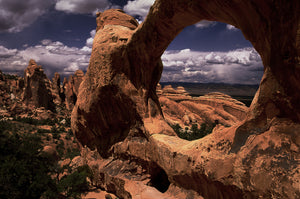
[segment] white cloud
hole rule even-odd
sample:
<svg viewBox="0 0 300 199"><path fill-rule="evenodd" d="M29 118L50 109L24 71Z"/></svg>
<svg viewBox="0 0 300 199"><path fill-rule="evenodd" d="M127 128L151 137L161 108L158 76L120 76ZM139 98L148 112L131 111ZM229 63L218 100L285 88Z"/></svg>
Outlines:
<svg viewBox="0 0 300 199"><path fill-rule="evenodd" d="M107 0L58 0L55 6L56 9L60 11L63 11L69 13L92 14L91 13L95 14L98 11L103 11L111 7L111 3Z"/></svg>
<svg viewBox="0 0 300 199"><path fill-rule="evenodd" d="M48 76L53 75L54 72L57 72L63 75L73 74L75 70L79 69L84 70L86 69L88 65L91 52L91 48L85 46L81 48L71 47L66 46L62 43L57 41L56 42L46 39L47 40L42 40L40 45L28 47L24 50L8 49L0 45L0 54L4 54L0 58L0 69L5 72L14 72L19 74L23 74L24 69L26 68L30 59L35 59L39 65L42 65L45 71Z"/></svg>
<svg viewBox="0 0 300 199"><path fill-rule="evenodd" d="M211 27L216 25L218 23L214 21L212 21L203 20L195 24L195 28L196 27L201 29Z"/></svg>
<svg viewBox="0 0 300 199"><path fill-rule="evenodd" d="M17 49L8 49L3 46L0 46L0 58L6 58L14 56L17 52Z"/></svg>
<svg viewBox="0 0 300 199"><path fill-rule="evenodd" d="M229 83L252 84L257 84L259 83L263 73L263 66L259 54L252 48L246 48L225 52L209 52L193 51L189 49L185 49L180 51L166 51L162 57L164 68L161 80L166 82L169 81L196 82L220 82Z"/></svg>
<svg viewBox="0 0 300 199"><path fill-rule="evenodd" d="M86 40L86 46L92 48L93 42L94 36L95 38L96 30L95 29L91 31L90 34L91 37Z"/></svg>
<svg viewBox="0 0 300 199"><path fill-rule="evenodd" d="M226 25L226 29L231 31L235 31L239 30L239 29L232 25L228 24Z"/></svg>
<svg viewBox="0 0 300 199"><path fill-rule="evenodd" d="M18 32L22 30L26 27L33 23L38 17L42 15L54 4L54 0L26 0L22 1L18 0L0 0L0 32Z"/></svg>
<svg viewBox="0 0 300 199"><path fill-rule="evenodd" d="M150 8L153 4L155 0L135 0L131 1L128 1L126 5L124 6L123 10L128 14L134 16L138 15L139 16L144 20L148 13Z"/></svg>

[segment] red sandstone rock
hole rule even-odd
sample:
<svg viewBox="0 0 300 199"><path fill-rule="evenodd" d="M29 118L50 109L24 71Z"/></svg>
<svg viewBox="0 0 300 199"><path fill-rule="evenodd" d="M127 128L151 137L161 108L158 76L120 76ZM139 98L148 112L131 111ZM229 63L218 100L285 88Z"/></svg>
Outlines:
<svg viewBox="0 0 300 199"><path fill-rule="evenodd" d="M59 73L56 72L54 75L53 79L52 77L51 92L53 96L54 102L57 105L61 105L64 100L64 93L60 92L62 91L60 84L61 84L60 81L60 77Z"/></svg>
<svg viewBox="0 0 300 199"><path fill-rule="evenodd" d="M23 100L27 106L32 107L30 106L37 107L44 107L49 110L54 111L55 111L55 106L53 102L52 95L50 89L50 81L44 73L44 72L41 66L37 65L35 61L31 59L27 68L25 69L24 74L24 87L25 87Z"/></svg>
<svg viewBox="0 0 300 199"><path fill-rule="evenodd" d="M300 107L299 59L300 55L299 34L300 2L295 0L287 1L261 1L251 0L231 1L215 0L209 1L157 0L152 7L145 21L137 29L131 28L130 17L117 10L110 10L98 15L97 22L98 26L88 71L79 89L78 99L72 114L72 128L81 143L93 149L96 148L103 158L116 157L114 165L126 168L133 159L145 168L157 168L162 178L154 186L162 186L170 190L174 186L179 187L183 190L192 190L205 198L298 198L300 175L299 157ZM182 29L204 19L225 22L241 29L246 37L261 55L265 68L265 73L259 89L244 121L229 128L220 126L214 129L213 133L199 140L193 141L186 141L172 135L172 131L165 122L155 90L162 71L160 57L169 44ZM105 188L114 187L117 194L134 192L121 177L112 176L113 168L103 167L107 169L99 171L105 179L100 180ZM235 110L234 105L223 110L233 115L239 115L239 110ZM217 105L218 99L210 100L208 96L203 102ZM149 172L150 179L155 179L156 174ZM119 16L107 19L106 15ZM133 170L129 177L138 173ZM100 160L104 164L110 159ZM190 102L184 105L192 106Z"/></svg>
<svg viewBox="0 0 300 199"><path fill-rule="evenodd" d="M80 85L83 79L84 75L83 71L81 70L76 70L74 76L70 75L68 80L65 78L63 82L64 92L66 100L66 106L68 110L72 110L75 104L77 99L78 91Z"/></svg>

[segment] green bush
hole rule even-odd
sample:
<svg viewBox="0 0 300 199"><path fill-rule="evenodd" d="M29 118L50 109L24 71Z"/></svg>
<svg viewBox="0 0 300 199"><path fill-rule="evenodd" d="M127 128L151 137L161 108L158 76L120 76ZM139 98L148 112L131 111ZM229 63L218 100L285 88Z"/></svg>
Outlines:
<svg viewBox="0 0 300 199"><path fill-rule="evenodd" d="M0 121L0 149L1 153L0 160L0 198L27 199L32 199L47 198L51 199L56 198L79 198L81 194L89 190L89 184L86 179L87 177L91 177L91 172L87 166L78 168L72 173L61 178L62 179L52 177L62 173L63 173L65 168L61 168L50 156L42 152L43 147L40 134L22 133L19 134L14 131L10 131L12 125L8 122ZM64 149L63 142L62 140L58 144L58 149ZM68 172L73 169L68 168Z"/></svg>
<svg viewBox="0 0 300 199"><path fill-rule="evenodd" d="M33 134L28 134L6 133L1 128L0 133L0 148L1 152L0 161L1 162L0 167L0 198L13 198L17 199L26 198L40 198L41 194L48 189L45 187L53 185L53 181L48 173L50 172L50 168L52 163L40 152L42 149L41 140L40 136Z"/></svg>
<svg viewBox="0 0 300 199"><path fill-rule="evenodd" d="M60 132L54 125L51 129L50 133L53 135L53 139L60 139L61 135L60 136Z"/></svg>
<svg viewBox="0 0 300 199"><path fill-rule="evenodd" d="M78 167L75 172L74 172L69 175L64 176L58 183L57 188L58 186L58 190L61 194L63 192L67 198L73 198L77 199L81 198L81 194L88 191L90 187L88 182L86 178L89 177L90 177L91 179L92 173L90 169L87 165L79 167Z"/></svg>
<svg viewBox="0 0 300 199"><path fill-rule="evenodd" d="M56 150L61 158L62 157L64 156L64 152L65 148L64 145L64 141L63 140L59 140L58 144L56 146Z"/></svg>
<svg viewBox="0 0 300 199"><path fill-rule="evenodd" d="M29 117L15 117L14 120L19 122L26 123L34 125L46 125L53 126L58 123L58 119L54 118L55 119L50 119L50 118L43 120L39 120Z"/></svg>
<svg viewBox="0 0 300 199"><path fill-rule="evenodd" d="M51 133L49 132L51 131L44 129L38 129L37 132L37 134L43 135Z"/></svg>
<svg viewBox="0 0 300 199"><path fill-rule="evenodd" d="M69 158L72 159L77 156L80 156L80 150L77 148L67 148L67 152L66 153L65 158Z"/></svg>
<svg viewBox="0 0 300 199"><path fill-rule="evenodd" d="M216 125L215 123L207 125L208 124L202 123L199 130L197 124L193 124L190 130L190 132L186 126L185 130L182 129L179 124L174 125L170 125L178 136L179 137L186 140L190 140L189 141L198 139L202 138L207 135L211 133L212 133L213 129Z"/></svg>

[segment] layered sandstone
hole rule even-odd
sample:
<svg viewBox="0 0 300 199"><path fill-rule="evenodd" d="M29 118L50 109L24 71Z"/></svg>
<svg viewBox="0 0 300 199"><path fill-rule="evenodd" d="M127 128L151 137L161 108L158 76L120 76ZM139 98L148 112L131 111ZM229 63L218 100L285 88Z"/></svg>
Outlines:
<svg viewBox="0 0 300 199"><path fill-rule="evenodd" d="M196 193L206 198L298 198L300 191L299 185L300 107L299 59L300 55L299 32L300 2L295 0L287 1L257 1L253 0L231 1L216 0L210 1L157 0L152 7L145 21L137 27L137 23L131 23L135 19L117 10L109 10L97 15L97 32L94 40L93 49L88 70L80 87L77 101L72 114L72 128L81 144L96 150L105 159L97 161L104 163L111 158L109 165L124 167L134 160L138 165L130 169L135 175L139 166L148 172L149 179L157 179L148 184L140 179L129 178L130 183L141 184L154 187L163 194L171 191L173 187L180 187L181 192ZM191 141L182 140L176 136L164 119L155 89L162 71L160 57L169 44L182 29L204 19L225 22L240 28L262 57L265 73L258 91L244 120L229 127L217 126L211 134L199 140ZM95 167L94 171L104 177L101 182L106 190L114 186L116 195L123 198L138 197L130 186L126 187L125 177L121 170L102 170ZM158 180L149 168L156 168L162 178ZM232 114L239 114L231 105L227 110ZM218 100L218 94L214 100L205 99L208 104Z"/></svg>
<svg viewBox="0 0 300 199"><path fill-rule="evenodd" d="M232 126L239 122L243 121L246 117L248 109L244 104L234 99L227 95L220 93L210 93L203 96L197 97L193 97L189 96L186 92L182 92L185 94L175 93L171 94L162 92L164 93L160 95L159 99L165 119L170 125L178 124L182 127L190 127L194 124L197 124L199 128L203 124L212 124L216 123L226 127ZM168 86L168 90L172 87ZM182 88L179 89L183 90Z"/></svg>

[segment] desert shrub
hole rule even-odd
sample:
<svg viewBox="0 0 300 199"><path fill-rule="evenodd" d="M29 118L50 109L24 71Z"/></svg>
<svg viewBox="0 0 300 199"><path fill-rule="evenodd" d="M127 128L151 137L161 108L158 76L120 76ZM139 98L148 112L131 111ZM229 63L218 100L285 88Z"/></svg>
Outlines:
<svg viewBox="0 0 300 199"><path fill-rule="evenodd" d="M72 137L74 137L73 133L71 129L70 128L67 132L66 137L65 137L67 140L71 140Z"/></svg>
<svg viewBox="0 0 300 199"><path fill-rule="evenodd" d="M87 177L92 177L92 173L90 169L87 165L79 167L78 167L74 172L70 174L63 177L58 181L57 186L59 192L64 194L66 198L77 198L79 199L82 193L84 193L88 191L90 187L88 181L87 182Z"/></svg>
<svg viewBox="0 0 300 199"><path fill-rule="evenodd" d="M50 118L43 120L39 120L29 117L15 117L14 120L19 122L26 123L34 125L46 125L53 126L58 123L58 119L54 118L55 119L50 119Z"/></svg>
<svg viewBox="0 0 300 199"><path fill-rule="evenodd" d="M12 122L6 121L0 121L0 131L14 131L15 129L15 128L14 124L10 123Z"/></svg>
<svg viewBox="0 0 300 199"><path fill-rule="evenodd" d="M45 198L53 199L54 198L79 198L81 194L86 192L89 188L89 184L86 179L87 177L91 177L91 173L88 167L86 166L75 169L73 173L66 175L61 179L53 178L58 172L62 173L65 168L60 168L58 164L48 155L42 152L42 140L40 134L22 133L19 134L13 131L10 131L11 124L0 121L0 149L1 153L0 160L0 198L24 199L28 198L32 199ZM63 142L59 142L58 148L62 149Z"/></svg>
<svg viewBox="0 0 300 199"><path fill-rule="evenodd" d="M66 119L66 123L65 126L67 127L71 127L71 118L64 118Z"/></svg>
<svg viewBox="0 0 300 199"><path fill-rule="evenodd" d="M77 148L67 148L67 151L65 157L68 158L73 159L75 157L80 155L80 150Z"/></svg>
<svg viewBox="0 0 300 199"><path fill-rule="evenodd" d="M53 139L60 139L61 135L60 136L60 132L54 125L51 129L50 133L53 135Z"/></svg>
<svg viewBox="0 0 300 199"><path fill-rule="evenodd" d="M15 75L5 74L2 75L6 78L4 79L14 80L18 80L19 76Z"/></svg>
<svg viewBox="0 0 300 199"><path fill-rule="evenodd" d="M20 122L34 125L38 125L39 124L39 120L31 118L32 117L15 117L14 120Z"/></svg>
<svg viewBox="0 0 300 199"><path fill-rule="evenodd" d="M71 137L68 133L65 137L66 140L71 140Z"/></svg>
<svg viewBox="0 0 300 199"><path fill-rule="evenodd" d="M38 129L37 132L37 134L43 135L51 133L49 132L51 131L44 129Z"/></svg>
<svg viewBox="0 0 300 199"><path fill-rule="evenodd" d="M73 133L71 129L69 129L67 133L69 134L67 135L73 136Z"/></svg>
<svg viewBox="0 0 300 199"><path fill-rule="evenodd" d="M215 123L211 124L207 124L203 123L203 125L202 123L199 130L197 124L193 124L190 130L186 127L185 130L182 129L179 124L174 125L170 125L178 136L179 137L186 140L190 140L189 141L198 139L202 138L207 135L211 133L212 133L213 129L216 125Z"/></svg>
<svg viewBox="0 0 300 199"><path fill-rule="evenodd" d="M47 189L46 187L51 185L54 182L48 174L51 166L51 162L40 152L42 148L40 135L32 134L27 134L7 133L0 129L0 148L1 152L0 161L0 198L16 198L14 199L23 198L40 198L41 194Z"/></svg>
<svg viewBox="0 0 300 199"><path fill-rule="evenodd" d="M64 152L65 148L64 145L64 141L63 140L59 140L58 144L56 146L56 150L61 158L62 157L64 156Z"/></svg>

